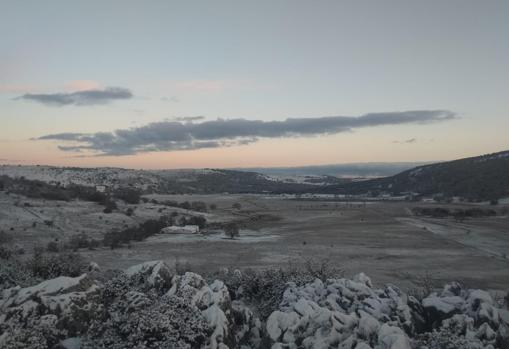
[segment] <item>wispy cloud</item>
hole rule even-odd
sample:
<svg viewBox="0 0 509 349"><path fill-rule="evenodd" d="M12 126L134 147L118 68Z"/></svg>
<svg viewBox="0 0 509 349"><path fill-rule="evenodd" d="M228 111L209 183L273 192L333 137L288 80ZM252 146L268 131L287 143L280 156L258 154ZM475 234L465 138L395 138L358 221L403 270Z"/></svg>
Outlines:
<svg viewBox="0 0 509 349"><path fill-rule="evenodd" d="M175 118L176 121L183 122L190 122L203 120L206 118L203 116L189 116L187 117L179 117Z"/></svg>
<svg viewBox="0 0 509 349"><path fill-rule="evenodd" d="M411 138L409 139L408 139L400 141L399 140L393 141L393 143L398 144L410 144L418 142L416 138Z"/></svg>
<svg viewBox="0 0 509 349"><path fill-rule="evenodd" d="M24 100L33 101L52 106L64 106L68 105L85 106L103 104L105 104L115 100L129 99L133 97L132 93L129 89L118 87L109 87L104 89L99 89L83 90L70 93L51 93L47 94L39 93L41 94L28 93L14 99L19 100Z"/></svg>
<svg viewBox="0 0 509 349"><path fill-rule="evenodd" d="M435 141L436 140L434 138L426 139L419 138L421 139L413 138L409 138L411 139L400 140L396 140L391 143L398 144L414 144L419 142L420 143L431 143Z"/></svg>
<svg viewBox="0 0 509 349"><path fill-rule="evenodd" d="M178 97L174 96L169 97L163 96L165 97L161 97L161 101L167 102L171 102L176 103L180 102L180 99Z"/></svg>
<svg viewBox="0 0 509 349"><path fill-rule="evenodd" d="M158 151L173 151L234 146L256 142L260 138L299 137L333 134L344 132L359 128L389 125L414 124L423 124L447 121L456 118L455 113L444 110L420 110L416 111L378 113L366 114L358 117L346 116L333 116L309 118L291 118L281 121L269 121L240 119L219 119L210 121L196 122L191 119L158 122L139 127L128 129L119 129L113 132L99 132L90 134L78 133L65 133L45 135L36 139L41 140L52 140L70 142L64 145L59 145L59 149L66 151L80 152L85 151L91 152L97 155L127 155L145 152Z"/></svg>

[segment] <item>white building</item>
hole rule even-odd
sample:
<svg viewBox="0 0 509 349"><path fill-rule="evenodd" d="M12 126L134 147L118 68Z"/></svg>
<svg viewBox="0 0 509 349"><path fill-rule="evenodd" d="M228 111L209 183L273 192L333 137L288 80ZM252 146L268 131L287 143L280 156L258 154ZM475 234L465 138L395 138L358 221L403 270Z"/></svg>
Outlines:
<svg viewBox="0 0 509 349"><path fill-rule="evenodd" d="M107 187L104 185L96 185L95 188L96 191L100 193L105 193L107 191Z"/></svg>

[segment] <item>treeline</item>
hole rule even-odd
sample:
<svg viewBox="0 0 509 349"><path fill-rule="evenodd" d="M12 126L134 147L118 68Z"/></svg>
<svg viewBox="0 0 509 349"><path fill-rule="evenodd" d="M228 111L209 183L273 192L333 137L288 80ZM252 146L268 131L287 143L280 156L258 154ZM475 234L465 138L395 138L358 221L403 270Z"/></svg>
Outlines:
<svg viewBox="0 0 509 349"><path fill-rule="evenodd" d="M150 202L154 204L158 204L170 207L183 208L181 209L191 210L199 212L208 212L209 209L213 211L216 207L216 204L211 204L208 208L206 203L201 201L191 201L193 202L185 201L180 203L176 201L170 200L159 201L153 198ZM145 197L143 200L148 201Z"/></svg>
<svg viewBox="0 0 509 349"><path fill-rule="evenodd" d="M105 233L102 242L103 245L111 248L112 249L119 247L123 244L128 244L132 241L142 241L147 238L154 235L158 234L167 224L164 219L151 219L146 221L138 226L134 227L130 227L117 231L113 231Z"/></svg>
<svg viewBox="0 0 509 349"><path fill-rule="evenodd" d="M489 217L496 216L498 212L493 209L475 208L470 208L462 209L456 208L452 209L444 207L415 207L411 209L415 215L432 217L435 218L442 218L453 217L458 220L469 218L476 218Z"/></svg>
<svg viewBox="0 0 509 349"><path fill-rule="evenodd" d="M129 204L139 204L141 196L141 191L137 189L128 187L117 188L110 193L103 193L98 191L92 187L73 184L67 186L63 186L59 184L51 184L37 180L30 180L23 177L17 178L12 178L4 175L0 177L0 190L6 191L31 198L39 199L69 201L75 199L100 203L108 207L108 205L112 206L111 201L115 199L119 199L124 201Z"/></svg>

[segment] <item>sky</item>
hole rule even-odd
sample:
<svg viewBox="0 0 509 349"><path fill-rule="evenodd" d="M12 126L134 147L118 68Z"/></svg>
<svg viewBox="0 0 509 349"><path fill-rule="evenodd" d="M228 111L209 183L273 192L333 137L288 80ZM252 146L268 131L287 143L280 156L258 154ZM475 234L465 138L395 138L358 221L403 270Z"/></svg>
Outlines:
<svg viewBox="0 0 509 349"><path fill-rule="evenodd" d="M310 1L293 0L225 1L119 1L15 1L0 0L0 164L42 164L64 166L110 166L136 168L178 168L292 166L363 162L388 162L448 160L509 149L509 1L434 0Z"/></svg>

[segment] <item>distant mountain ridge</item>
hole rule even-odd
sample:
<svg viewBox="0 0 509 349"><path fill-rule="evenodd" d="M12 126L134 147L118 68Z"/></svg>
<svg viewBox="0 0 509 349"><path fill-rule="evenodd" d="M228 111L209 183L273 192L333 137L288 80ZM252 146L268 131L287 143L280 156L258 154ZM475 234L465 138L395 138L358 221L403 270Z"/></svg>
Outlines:
<svg viewBox="0 0 509 349"><path fill-rule="evenodd" d="M73 184L91 187L98 186L105 186L113 188L126 187L135 188L143 192L178 193L296 193L310 190L314 187L325 184L340 183L340 179L325 176L321 177L305 178L301 181L277 178L253 172L218 169L153 170L138 170L106 167L102 168L84 168L68 167L0 165L0 176L39 181L59 186L67 186Z"/></svg>
<svg viewBox="0 0 509 349"><path fill-rule="evenodd" d="M56 185L76 184L86 186L130 187L139 189L143 192L176 193L310 193L343 194L388 193L394 195L413 193L426 196L441 194L445 196L459 196L473 200L490 200L509 196L509 150L497 153L445 162L418 166L387 177L358 181L327 175L302 175L298 174L290 175L282 168L280 174L266 174L255 172L224 169L151 170L139 170L115 168L85 168L65 167L0 165L0 174L13 178L22 178L41 181ZM395 164L388 164L387 169L395 170ZM382 168L384 164L374 163L374 168ZM361 164L363 169L367 169L366 164Z"/></svg>
<svg viewBox="0 0 509 349"><path fill-rule="evenodd" d="M267 175L287 177L296 176L332 176L340 178L356 178L361 177L366 178L383 177L390 176L415 167L436 162L368 162L364 163L356 163L334 164L287 167L262 167L240 168L233 168L233 170L256 172Z"/></svg>
<svg viewBox="0 0 509 349"><path fill-rule="evenodd" d="M423 195L433 195L442 194L449 197L458 196L474 200L489 200L509 196L509 151L502 152L415 167L392 176L378 179L327 186L320 188L320 192L334 193L355 194L370 192L386 192L394 195L411 192Z"/></svg>

